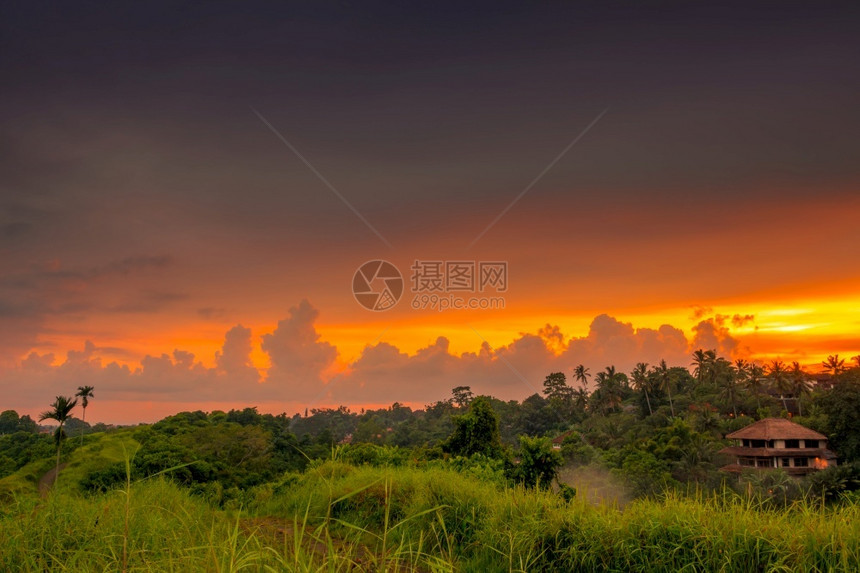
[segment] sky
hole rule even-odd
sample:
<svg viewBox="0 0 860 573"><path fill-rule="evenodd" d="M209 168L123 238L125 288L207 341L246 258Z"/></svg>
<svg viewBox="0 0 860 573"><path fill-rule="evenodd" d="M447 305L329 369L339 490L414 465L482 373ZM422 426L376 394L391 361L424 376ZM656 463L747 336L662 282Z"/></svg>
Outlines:
<svg viewBox="0 0 860 573"><path fill-rule="evenodd" d="M0 371L0 407L34 415L83 384L96 386L86 419L121 424L149 422L179 411L258 407L260 411L292 413L344 404L356 409L402 403L418 407L447 397L458 384L505 399L521 399L541 390L545 375L584 364L594 373L610 365L627 372L638 362L689 366L693 349L710 347L730 359L798 361L814 372L829 354L860 355L860 161L860 32L860 7L848 3L771 8L725 3L532 3L268 2L191 4L0 2ZM384 260L402 277L376 275ZM438 308L441 303L479 308Z"/></svg>

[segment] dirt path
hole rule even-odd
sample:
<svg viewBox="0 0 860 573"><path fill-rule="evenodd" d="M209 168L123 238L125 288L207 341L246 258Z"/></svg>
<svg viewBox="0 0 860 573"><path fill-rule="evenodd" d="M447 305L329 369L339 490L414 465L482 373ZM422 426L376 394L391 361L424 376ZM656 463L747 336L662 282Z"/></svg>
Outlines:
<svg viewBox="0 0 860 573"><path fill-rule="evenodd" d="M57 473L58 469L61 470L68 464L63 463L58 466L53 468L47 472L39 479L38 486L38 491L41 498L46 497L57 477Z"/></svg>

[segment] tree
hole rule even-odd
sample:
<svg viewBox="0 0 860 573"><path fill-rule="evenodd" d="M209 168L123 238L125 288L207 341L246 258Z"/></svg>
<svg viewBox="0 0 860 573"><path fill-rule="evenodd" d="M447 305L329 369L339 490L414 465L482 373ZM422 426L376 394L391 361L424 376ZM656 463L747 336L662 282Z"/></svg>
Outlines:
<svg viewBox="0 0 860 573"><path fill-rule="evenodd" d="M674 381L669 368L666 363L665 359L662 359L659 366L655 367L654 371L658 381L659 388L664 391L666 391L670 402L670 410L673 418L675 415L671 392L671 387Z"/></svg>
<svg viewBox="0 0 860 573"><path fill-rule="evenodd" d="M803 417L802 398L809 395L811 391L811 387L807 373L803 369L799 362L793 361L791 369L788 374L791 382L792 392L795 397L797 402L799 415Z"/></svg>
<svg viewBox="0 0 860 573"><path fill-rule="evenodd" d="M617 373L614 366L607 366L604 372L600 372L594 377L598 387L593 397L592 404L593 407L600 405L606 414L610 413L616 410L620 407L623 397L624 384L626 383L626 376L622 373Z"/></svg>
<svg viewBox="0 0 860 573"><path fill-rule="evenodd" d="M92 398L94 397L93 393L94 387L86 385L88 386L78 386L78 392L74 395L81 398L82 413L82 421L86 422L85 421L85 417L86 409L88 406L88 398ZM83 435L84 429L82 426L81 431L81 444L83 444Z"/></svg>
<svg viewBox="0 0 860 573"><path fill-rule="evenodd" d="M782 361L774 359L771 363L768 369L768 377L770 380L772 388L779 393L785 410L788 411L787 404L787 395L791 393L792 389L792 383L787 369Z"/></svg>
<svg viewBox="0 0 860 573"><path fill-rule="evenodd" d="M589 371L590 369L585 367L583 364L580 364L574 368L574 376L578 382L580 382L587 394L588 388L588 377L590 376Z"/></svg>
<svg viewBox="0 0 860 573"><path fill-rule="evenodd" d="M557 478L558 470L564 461L560 452L553 449L551 440L546 437L530 437L522 434L519 438L520 450L519 454L520 462L515 468L514 472L515 478L526 486L540 489L549 488L553 480Z"/></svg>
<svg viewBox="0 0 860 573"><path fill-rule="evenodd" d="M761 409L760 395L764 386L763 380L764 372L764 368L756 364L750 364L747 369L745 384L746 388L752 393L756 400L757 409Z"/></svg>
<svg viewBox="0 0 860 573"><path fill-rule="evenodd" d="M468 406L473 399L474 396L471 390L470 386L459 386L452 389L453 401L458 407L462 408Z"/></svg>
<svg viewBox="0 0 860 573"><path fill-rule="evenodd" d="M836 376L840 374L845 371L845 359L840 359L838 354L834 355L829 355L826 361L822 362L822 366L826 371L830 371L833 376Z"/></svg>
<svg viewBox="0 0 860 573"><path fill-rule="evenodd" d="M566 375L562 372L555 372L548 375L543 383L544 389L543 393L551 400L568 401L572 396L571 388L566 384Z"/></svg>
<svg viewBox="0 0 860 573"><path fill-rule="evenodd" d="M631 378L634 388L644 393L650 416L654 414L651 406L650 399L648 392L648 387L650 383L648 372L648 364L640 362L635 367L631 373Z"/></svg>
<svg viewBox="0 0 860 573"><path fill-rule="evenodd" d="M38 433L38 427L35 421L31 419L29 415L19 416L15 410L7 410L0 413L0 435L7 434L13 434L17 432Z"/></svg>
<svg viewBox="0 0 860 573"><path fill-rule="evenodd" d="M5 434L12 434L18 431L18 428L20 419L18 413L14 410L7 410L0 413L0 435Z"/></svg>
<svg viewBox="0 0 860 573"><path fill-rule="evenodd" d="M694 374L697 380L700 385L708 381L712 381L713 375L713 366L716 359L716 352L713 350L706 351L699 349L693 352L693 358Z"/></svg>
<svg viewBox="0 0 860 573"><path fill-rule="evenodd" d="M819 402L827 418L827 434L830 438L829 443L840 456L839 464L860 459L860 375L843 381L824 393Z"/></svg>
<svg viewBox="0 0 860 573"><path fill-rule="evenodd" d="M857 364L856 368L860 368L860 355L856 355L851 358L851 360L855 361L856 365Z"/></svg>
<svg viewBox="0 0 860 573"><path fill-rule="evenodd" d="M492 457L501 457L502 449L498 418L488 398L484 396L479 396L473 400L467 413L453 418L455 429L443 446L443 450L454 455L468 457L474 454L482 454Z"/></svg>
<svg viewBox="0 0 860 573"><path fill-rule="evenodd" d="M720 397L726 400L732 407L734 417L737 418L737 403L740 392L738 381L738 371L731 366L725 359L719 358L714 366L714 370L720 390Z"/></svg>
<svg viewBox="0 0 860 573"><path fill-rule="evenodd" d="M574 405L579 411L584 413L588 405L589 401L589 396L587 390L584 388L579 388L575 390L574 399Z"/></svg>
<svg viewBox="0 0 860 573"><path fill-rule="evenodd" d="M555 372L548 375L543 383L544 387L544 392L548 400L557 420L564 425L568 424L574 413L573 408L574 391L566 382L566 375L562 372Z"/></svg>
<svg viewBox="0 0 860 573"><path fill-rule="evenodd" d="M52 409L42 413L40 417L40 421L51 419L57 421L59 424L55 434L55 438L57 445L56 462L55 479L58 477L62 440L65 436L63 430L63 426L70 416L70 413L77 403L77 399L61 396L57 396L53 404L51 404Z"/></svg>

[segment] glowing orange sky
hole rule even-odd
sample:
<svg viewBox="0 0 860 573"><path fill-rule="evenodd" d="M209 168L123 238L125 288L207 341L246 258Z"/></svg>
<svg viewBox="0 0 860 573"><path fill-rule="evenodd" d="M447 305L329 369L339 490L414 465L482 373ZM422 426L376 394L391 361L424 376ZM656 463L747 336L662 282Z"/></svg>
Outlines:
<svg viewBox="0 0 860 573"><path fill-rule="evenodd" d="M23 3L1 21L5 82L0 109L0 169L4 174L0 214L0 388L10 407L33 413L78 383L96 383L95 420L148 420L180 408L262 405L296 411L313 404L423 403L443 398L457 382L513 399L533 393L550 368L568 371L571 361L628 368L639 359L687 365L694 345L713 345L725 355L801 362L813 370L829 354L860 355L860 224L859 127L856 15L835 7L767 9L749 6L743 12L698 4L656 11L645 6L464 6L455 14L411 4L399 10L344 5L252 11L205 5L195 26L175 27L175 14L159 5L141 5L140 30L128 34L126 6L119 1L98 12L63 9L56 15ZM355 269L376 258L391 261L407 276L414 260L507 261L510 270L504 309L438 312L412 309L410 292L391 310L374 314L358 305L350 290Z"/></svg>
<svg viewBox="0 0 860 573"><path fill-rule="evenodd" d="M133 366L146 354L188 350L206 365L212 365L225 331L238 322L252 329L256 339L273 328L285 308L304 295L324 310L317 327L323 338L339 348L341 365L356 359L366 344L386 341L411 354L442 336L450 339L452 353L473 352L482 344L476 330L494 346L506 345L523 332L535 332L546 323L560 326L566 337L584 336L593 317L605 311L638 327L676 326L689 333L700 317L692 316L698 307L709 307L711 315L754 315L753 323L729 328L752 358L780 358L815 365L829 354L856 352L860 319L860 278L841 262L834 267L823 257L837 258L852 248L856 233L833 229L850 229L860 209L860 199L842 200L836 205L809 200L788 205L770 202L753 207L768 218L751 217L746 208L718 228L701 229L682 236L658 232L629 241L611 236L588 239L573 234L567 242L538 238L536 247L494 236L469 257L499 259L498 252L510 255L510 286L503 310L449 311L412 310L409 306L409 291L395 309L382 313L370 313L355 303L349 291L349 279L361 255L350 254L299 259L313 278L305 278L306 288L295 288L293 268L251 264L210 283L198 283L195 273L177 277L180 290L187 281L196 291L194 300L177 300L168 312L135 316L132 321L109 313L88 315L84 321L47 323L44 342L60 362L65 351L80 348L87 339L95 341L105 359ZM386 254L384 247L370 250L392 259L406 275L411 261L426 252L455 253L449 259L462 258L464 250L439 235L420 242L412 240L399 250L415 250L419 255ZM554 215L529 209L501 225L529 227L531 217L552 221ZM268 357L254 344L253 363L262 369L268 368ZM104 299L115 295L116 281L107 281L96 294ZM197 309L209 306L216 309L207 320L201 320ZM617 212L621 225L630 225L630 214ZM769 245L770 257L749 256ZM205 265L198 265L198 272L212 273ZM595 271L588 268L598 263L603 266ZM826 243L826 252L815 240Z"/></svg>

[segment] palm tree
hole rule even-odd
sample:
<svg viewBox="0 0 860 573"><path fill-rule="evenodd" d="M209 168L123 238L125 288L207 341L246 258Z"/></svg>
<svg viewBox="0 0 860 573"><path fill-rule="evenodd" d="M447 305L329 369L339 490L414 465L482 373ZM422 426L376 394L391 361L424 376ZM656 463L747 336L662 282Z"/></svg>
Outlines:
<svg viewBox="0 0 860 573"><path fill-rule="evenodd" d="M701 348L693 352L694 375L696 376L697 381L700 385L707 381L713 382L714 374L714 365L717 359L716 350L703 351Z"/></svg>
<svg viewBox="0 0 860 573"><path fill-rule="evenodd" d="M598 387L597 389L600 393L601 402L603 402L607 414L615 410L621 405L622 399L622 379L626 379L625 375L617 373L614 366L608 366L603 372L599 372L595 377Z"/></svg>
<svg viewBox="0 0 860 573"><path fill-rule="evenodd" d="M860 368L860 355L855 355L850 359L855 361L857 365L857 366L855 367Z"/></svg>
<svg viewBox="0 0 860 573"><path fill-rule="evenodd" d="M588 405L589 400L589 396L585 388L579 388L574 391L574 406L584 413Z"/></svg>
<svg viewBox="0 0 860 573"><path fill-rule="evenodd" d="M756 400L757 409L761 409L760 396L764 385L762 379L764 375L764 368L756 364L753 363L748 365L746 373L745 384L746 388L753 394Z"/></svg>
<svg viewBox="0 0 860 573"><path fill-rule="evenodd" d="M659 366L655 367L654 371L657 376L659 388L667 392L670 403L670 408L673 419L675 414L671 392L672 378L671 373L664 359L661 361Z"/></svg>
<svg viewBox="0 0 860 573"><path fill-rule="evenodd" d="M782 361L774 359L768 369L768 377L771 382L772 388L778 392L783 403L784 409L787 411L786 395L791 393L792 389L791 379L789 378L788 371Z"/></svg>
<svg viewBox="0 0 860 573"><path fill-rule="evenodd" d="M588 387L588 377L590 376L589 371L590 369L585 367L583 364L580 364L574 368L574 376L576 380L580 382L587 393Z"/></svg>
<svg viewBox="0 0 860 573"><path fill-rule="evenodd" d="M720 396L732 405L734 418L737 418L737 402L739 394L739 388L738 384L739 376L738 371L729 362L720 357L715 364L715 371L717 371L719 376Z"/></svg>
<svg viewBox="0 0 860 573"><path fill-rule="evenodd" d="M845 361L844 359L839 359L839 354L828 356L827 361L822 362L822 366L827 372L827 370L831 371L832 375L835 376L842 373L845 369L844 365Z"/></svg>
<svg viewBox="0 0 860 573"><path fill-rule="evenodd" d="M789 372L789 376L791 380L792 390L797 402L799 415L802 416L802 406L801 401L803 396L809 395L811 391L811 387L807 373L802 369L804 368L796 361L792 363L792 367Z"/></svg>
<svg viewBox="0 0 860 573"><path fill-rule="evenodd" d="M649 382L647 369L648 365L645 363L639 362L631 373L632 385L638 390L644 392L649 412L649 415L653 415L653 413L648 392L648 388Z"/></svg>
<svg viewBox="0 0 860 573"><path fill-rule="evenodd" d="M52 409L42 413L40 417L40 421L51 419L57 421L59 425L55 433L55 438L57 445L55 479L58 476L62 441L65 435L63 430L63 426L70 416L70 413L77 403L77 399L72 400L71 398L62 396L57 396L53 404L51 404Z"/></svg>
<svg viewBox="0 0 860 573"><path fill-rule="evenodd" d="M81 398L81 405L83 410L82 421L85 422L85 415L86 409L88 405L88 398L92 398L94 397L93 393L94 387L90 386L78 386L78 392L74 395ZM83 444L84 429L82 425L81 430L81 444Z"/></svg>

